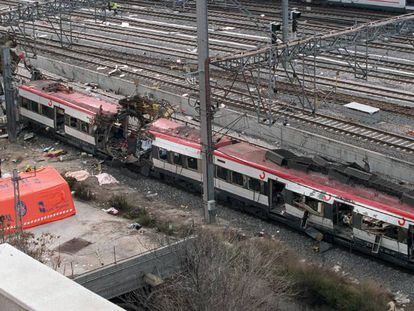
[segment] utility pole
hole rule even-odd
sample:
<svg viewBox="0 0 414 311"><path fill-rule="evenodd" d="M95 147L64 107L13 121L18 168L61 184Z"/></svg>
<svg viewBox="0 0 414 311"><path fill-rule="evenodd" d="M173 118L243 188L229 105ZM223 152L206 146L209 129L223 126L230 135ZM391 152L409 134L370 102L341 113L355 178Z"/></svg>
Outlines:
<svg viewBox="0 0 414 311"><path fill-rule="evenodd" d="M289 0L282 0L282 39L284 43L288 42L289 40Z"/></svg>
<svg viewBox="0 0 414 311"><path fill-rule="evenodd" d="M7 122L7 129L8 137L10 142L16 142L17 138L17 109L15 99L14 89L12 83L11 61L10 52L10 48L6 47L2 47L2 52L3 79L6 108Z"/></svg>
<svg viewBox="0 0 414 311"><path fill-rule="evenodd" d="M212 117L210 91L209 64L208 26L207 0L197 0L196 6L197 16L198 55L199 87L200 113L201 140L203 189L203 200L204 216L206 223L215 223L216 210L214 198L214 177L213 154L212 131Z"/></svg>
<svg viewBox="0 0 414 311"><path fill-rule="evenodd" d="M22 216L26 213L24 204L20 201L20 191L19 182L21 178L15 168L12 173L12 180L14 192L14 201L15 223L15 232L18 237L22 231Z"/></svg>

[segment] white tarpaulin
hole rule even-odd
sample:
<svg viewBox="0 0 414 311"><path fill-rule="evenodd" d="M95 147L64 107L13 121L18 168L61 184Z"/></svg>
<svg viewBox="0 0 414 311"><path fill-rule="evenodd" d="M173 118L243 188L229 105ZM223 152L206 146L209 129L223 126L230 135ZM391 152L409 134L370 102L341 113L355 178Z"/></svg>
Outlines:
<svg viewBox="0 0 414 311"><path fill-rule="evenodd" d="M81 171L67 172L65 175L65 177L70 177L76 179L78 181L83 181L87 179L90 175L86 170L79 170Z"/></svg>
<svg viewBox="0 0 414 311"><path fill-rule="evenodd" d="M107 173L100 173L102 174L95 175L98 180L99 185L111 184L115 183L119 183L113 176Z"/></svg>

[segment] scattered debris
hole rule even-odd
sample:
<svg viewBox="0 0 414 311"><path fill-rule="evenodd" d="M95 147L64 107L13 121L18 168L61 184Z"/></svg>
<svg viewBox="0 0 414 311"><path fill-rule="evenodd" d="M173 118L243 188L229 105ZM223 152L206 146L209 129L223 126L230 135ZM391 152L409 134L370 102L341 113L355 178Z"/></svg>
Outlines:
<svg viewBox="0 0 414 311"><path fill-rule="evenodd" d="M21 156L17 157L16 159L12 159L11 162L17 164L21 163L23 159Z"/></svg>
<svg viewBox="0 0 414 311"><path fill-rule="evenodd" d="M87 179L90 175L87 171L83 170L78 171L68 172L65 175L65 177L70 177L76 179L78 181L83 181Z"/></svg>
<svg viewBox="0 0 414 311"><path fill-rule="evenodd" d="M407 294L403 294L402 292L398 291L395 294L395 302L399 305L403 305L408 304L410 303L410 299L409 299Z"/></svg>
<svg viewBox="0 0 414 311"><path fill-rule="evenodd" d="M54 147L50 146L49 147L45 147L42 151L44 152L53 151L54 149Z"/></svg>
<svg viewBox="0 0 414 311"><path fill-rule="evenodd" d="M107 173L102 173L94 176L98 179L99 186L100 185L110 184L119 183L117 179L116 179L111 175Z"/></svg>
<svg viewBox="0 0 414 311"><path fill-rule="evenodd" d="M62 155L65 155L67 152L66 151L62 149L60 149L56 150L50 151L46 153L46 156L50 158L54 158L58 157Z"/></svg>
<svg viewBox="0 0 414 311"><path fill-rule="evenodd" d="M159 194L157 193L151 193L149 190L147 194L146 193L146 198L152 198L157 196Z"/></svg>
<svg viewBox="0 0 414 311"><path fill-rule="evenodd" d="M7 138L8 138L8 134L7 133L5 134L0 135L0 139Z"/></svg>
<svg viewBox="0 0 414 311"><path fill-rule="evenodd" d="M107 209L103 209L101 210L111 215L116 215L120 212L116 209L117 208L111 207Z"/></svg>
<svg viewBox="0 0 414 311"><path fill-rule="evenodd" d="M127 228L131 229L140 230L142 227L142 225L138 223L133 223L127 226L129 227Z"/></svg>
<svg viewBox="0 0 414 311"><path fill-rule="evenodd" d="M23 140L25 141L33 139L35 136L33 132L29 132L31 133L26 133L24 136Z"/></svg>
<svg viewBox="0 0 414 311"><path fill-rule="evenodd" d="M394 301L390 301L389 303L388 301L386 308L387 306L387 311L397 311L396 305Z"/></svg>

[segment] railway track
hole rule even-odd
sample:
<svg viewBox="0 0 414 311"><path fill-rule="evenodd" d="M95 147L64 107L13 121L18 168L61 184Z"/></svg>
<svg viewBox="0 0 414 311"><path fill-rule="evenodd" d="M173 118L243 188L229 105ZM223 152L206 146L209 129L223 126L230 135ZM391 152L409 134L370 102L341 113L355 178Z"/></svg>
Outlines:
<svg viewBox="0 0 414 311"><path fill-rule="evenodd" d="M279 102L274 107L274 113L300 123L305 124L331 132L359 139L363 141L374 143L383 147L412 154L414 153L414 138L409 137L348 121L339 118L317 113L314 117L303 109L283 103ZM80 52L78 51L72 55L68 55L67 51L61 51L60 56L69 57L79 62L84 62L98 66L107 66L110 68L117 66L127 65L128 67L123 70L130 77L144 78L158 83L173 86L176 91L187 92L197 93L197 87L188 85L183 77L178 75L168 74L161 70L157 70L150 68L137 67L134 62L123 61L118 63L113 61L113 57L109 56L100 55L96 53ZM227 89L224 87L216 86L212 95L214 100L225 104L226 106L255 112L257 107L252 104L247 103L240 99L247 96L246 92L231 91L229 95L225 96Z"/></svg>
<svg viewBox="0 0 414 311"><path fill-rule="evenodd" d="M156 53L169 57L176 57L195 60L195 54L181 49L177 49L149 44L142 44L138 45L134 42L126 42L122 39L87 33L75 29L75 36L79 39L93 41L107 47L98 52L98 48L74 42L74 51L67 51L60 49L56 43L52 43L45 40L39 39L42 51L82 62L87 58L89 63L98 67L105 66L111 67L127 65L123 70L126 75L173 88L178 92L187 93L197 93L197 86L187 85L183 75L166 71L164 66L145 65L141 63L134 62L134 55L111 52L110 47L115 44L122 45L131 49L141 49L151 53ZM414 149L414 140L405 136L391 133L320 114L314 117L297 107L289 106L283 103L278 103L274 108L274 112L303 124L308 124L325 130L343 135L354 137L411 154ZM377 86L364 86L349 81L341 82L331 78L323 77L318 77L317 83L330 88L334 87L355 92L363 92L369 95L379 95L404 101L413 101L414 95ZM220 101L229 106L252 111L256 110L255 106L242 100L248 96L247 92L240 92L233 89L225 98L226 88L215 86L213 97L216 101ZM238 44L258 44L263 43L263 37L243 36L234 36L228 33L213 33L212 38L219 40L223 38ZM171 43L184 46L194 44L194 37L171 37ZM171 24L147 20L147 25L151 25L156 30L162 29L171 31ZM195 27L182 24L178 26L180 32L190 36L195 34ZM73 15L87 22L86 28L90 26L91 13L82 11ZM148 39L157 39L155 35L141 29L133 32ZM142 19L136 18L131 18L127 20L134 26L142 25ZM108 33L115 32L121 36L127 34L125 30L114 30L112 26L107 28ZM241 29L247 22L246 18L238 18L235 24ZM224 23L222 16L227 14L214 12L217 23ZM227 52L233 51L221 43L214 48ZM195 17L191 14L181 18L193 23ZM163 13L163 18L175 18L177 14ZM126 20L124 19L110 17L110 22L120 22ZM167 38L169 34L162 34L158 37L159 41ZM50 31L50 26L43 25L43 31ZM142 1L132 1L131 3L142 3ZM322 61L318 66L326 66ZM120 61L112 61L118 57ZM98 25L93 30L99 30ZM310 77L305 75L305 81ZM235 19L238 14L234 13ZM147 14L148 10L143 13Z"/></svg>
<svg viewBox="0 0 414 311"><path fill-rule="evenodd" d="M120 37L108 39L107 36L102 34L104 30L96 24L89 23L84 26L79 26L79 29L86 27L93 29L93 31L100 31L101 34L95 34L79 31L74 31L74 36L78 39L88 40L97 44L115 45L124 46L125 48L141 50L153 53L181 58L185 58L196 61L196 56L194 51L189 51L196 43L194 34L186 38L170 38L168 43L173 43L178 45L181 49L176 49L159 46L155 44L146 44L142 42L135 42L127 41L121 36L132 35L126 31L115 28L105 29L107 34L109 33L118 35ZM369 64L371 75L369 76L398 82L407 83L412 79L413 75L409 74L414 68L413 64L408 64L400 62L397 63L395 59L391 61L387 58L372 57L368 55L369 62L376 61L375 65ZM351 68L344 62L345 58L341 55L329 53L329 61L318 58L316 66L321 69L338 71L338 68L330 68L329 65L340 67L343 72L353 73ZM221 48L228 42L219 40L218 44L214 39L211 39L212 53L225 51L231 53L238 49ZM138 31L133 34L153 40L168 39L170 34L149 34L144 31ZM45 32L53 33L53 27L48 25L38 25L39 29ZM389 69L385 68L381 68L382 73L378 71L378 62L383 66L389 66ZM241 48L243 43L239 43L235 37L234 44L238 44L237 48ZM357 56L357 59L363 61L363 56ZM335 57L336 62L332 62L332 57ZM306 61L307 64L311 65L312 61ZM400 70L408 70L409 72L404 72ZM394 69L398 66L398 70Z"/></svg>

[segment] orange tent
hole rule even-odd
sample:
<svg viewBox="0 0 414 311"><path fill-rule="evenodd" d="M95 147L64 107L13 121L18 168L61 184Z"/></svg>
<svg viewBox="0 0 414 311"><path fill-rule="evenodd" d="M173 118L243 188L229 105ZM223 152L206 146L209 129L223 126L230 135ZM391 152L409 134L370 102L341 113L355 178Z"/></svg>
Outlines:
<svg viewBox="0 0 414 311"><path fill-rule="evenodd" d="M46 167L35 172L19 174L20 201L18 209L21 216L23 229L28 228L62 219L70 216L76 214L76 211L68 184L58 172L53 167ZM0 179L0 216L3 221L2 225L4 230L9 232L14 231L15 227L14 190L11 178Z"/></svg>

